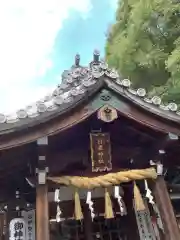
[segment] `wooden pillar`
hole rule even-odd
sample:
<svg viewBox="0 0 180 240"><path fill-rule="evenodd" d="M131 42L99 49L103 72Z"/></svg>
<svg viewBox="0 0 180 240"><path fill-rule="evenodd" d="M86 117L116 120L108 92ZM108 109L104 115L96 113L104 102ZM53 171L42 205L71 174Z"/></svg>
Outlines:
<svg viewBox="0 0 180 240"><path fill-rule="evenodd" d="M0 240L4 239L3 238L4 222L4 213L0 213Z"/></svg>
<svg viewBox="0 0 180 240"><path fill-rule="evenodd" d="M47 169L46 164L46 150L48 142L46 137L44 138L38 139L37 143L38 145L38 150L39 154L38 159L37 180L36 193L36 240L49 240L49 234L50 236L49 227L49 218L48 199L48 188L46 180Z"/></svg>
<svg viewBox="0 0 180 240"><path fill-rule="evenodd" d="M177 223L173 208L171 202L170 198L165 181L163 177L164 176L158 176L158 177L154 185L153 193L154 193L156 203L160 213L163 224L164 229L165 231L165 235L163 239L164 240L176 240L180 239L180 232Z"/></svg>
<svg viewBox="0 0 180 240"><path fill-rule="evenodd" d="M48 206L48 198L47 196L48 192L47 185L38 185L36 189L36 239L39 240L49 240L49 223Z"/></svg>
<svg viewBox="0 0 180 240"><path fill-rule="evenodd" d="M3 213L1 213L0 216L0 240L4 240L9 238L9 235L6 239L6 233L8 229L7 228L7 216L6 218L7 213L5 212Z"/></svg>
<svg viewBox="0 0 180 240"><path fill-rule="evenodd" d="M6 212L6 217L5 215L6 219L5 218L6 223L5 236L5 240L9 240L9 226L10 222L14 216L13 215L12 211L11 210Z"/></svg>

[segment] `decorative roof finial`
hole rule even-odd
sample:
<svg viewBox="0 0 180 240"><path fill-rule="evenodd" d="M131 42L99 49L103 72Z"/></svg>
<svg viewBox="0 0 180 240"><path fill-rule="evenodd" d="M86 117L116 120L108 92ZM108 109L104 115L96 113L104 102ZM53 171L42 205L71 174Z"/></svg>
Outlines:
<svg viewBox="0 0 180 240"><path fill-rule="evenodd" d="M76 54L75 59L75 66L78 67L79 67L80 63L80 55L78 54Z"/></svg>
<svg viewBox="0 0 180 240"><path fill-rule="evenodd" d="M95 62L99 62L100 52L98 50L94 50L93 57L93 61Z"/></svg>

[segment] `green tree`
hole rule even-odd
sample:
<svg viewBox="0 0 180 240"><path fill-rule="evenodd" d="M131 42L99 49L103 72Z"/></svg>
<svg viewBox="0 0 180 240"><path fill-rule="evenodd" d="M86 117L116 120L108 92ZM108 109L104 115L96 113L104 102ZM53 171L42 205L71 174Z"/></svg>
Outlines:
<svg viewBox="0 0 180 240"><path fill-rule="evenodd" d="M107 37L106 52L106 59L110 66L116 68L123 77L131 79L134 86L137 87L144 87L149 90L151 94L156 94L161 95L165 102L168 101L175 101L180 104L180 3L176 0L120 0L118 4L115 23L111 28Z"/></svg>

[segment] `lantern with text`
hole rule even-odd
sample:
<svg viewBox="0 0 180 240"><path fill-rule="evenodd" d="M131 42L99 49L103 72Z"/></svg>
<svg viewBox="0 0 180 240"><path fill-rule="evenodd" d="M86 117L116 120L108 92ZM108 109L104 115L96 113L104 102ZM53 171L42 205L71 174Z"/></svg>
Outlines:
<svg viewBox="0 0 180 240"><path fill-rule="evenodd" d="M26 229L25 222L23 218L15 218L10 221L9 228L9 236L10 234L9 239L12 240L26 240Z"/></svg>
<svg viewBox="0 0 180 240"><path fill-rule="evenodd" d="M90 136L91 151L92 169L93 172L104 171L109 171L112 169L111 154L110 136L109 133L91 133Z"/></svg>

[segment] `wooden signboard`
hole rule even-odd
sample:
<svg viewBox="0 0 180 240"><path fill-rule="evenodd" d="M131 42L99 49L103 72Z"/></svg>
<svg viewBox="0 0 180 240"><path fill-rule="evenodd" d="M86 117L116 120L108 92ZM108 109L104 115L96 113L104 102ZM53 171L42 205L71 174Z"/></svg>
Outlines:
<svg viewBox="0 0 180 240"><path fill-rule="evenodd" d="M22 215L26 224L26 240L35 240L35 210L31 210L29 211L22 211Z"/></svg>
<svg viewBox="0 0 180 240"><path fill-rule="evenodd" d="M109 171L112 169L111 152L110 137L109 133L91 133L90 136L91 151L92 169L93 172L104 171Z"/></svg>

